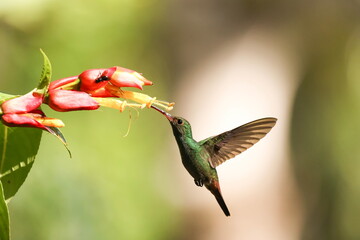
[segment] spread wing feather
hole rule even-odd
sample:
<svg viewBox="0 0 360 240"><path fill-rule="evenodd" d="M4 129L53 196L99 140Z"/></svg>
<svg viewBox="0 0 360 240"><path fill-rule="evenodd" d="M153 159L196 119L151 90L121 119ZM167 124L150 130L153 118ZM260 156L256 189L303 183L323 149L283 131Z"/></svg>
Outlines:
<svg viewBox="0 0 360 240"><path fill-rule="evenodd" d="M248 123L234 129L212 137L203 140L199 142L199 143L206 148L210 155L209 161L212 167L214 168L218 166L227 160L232 158L248 149L256 143L262 138L273 128L276 123L277 119L275 118L263 118Z"/></svg>

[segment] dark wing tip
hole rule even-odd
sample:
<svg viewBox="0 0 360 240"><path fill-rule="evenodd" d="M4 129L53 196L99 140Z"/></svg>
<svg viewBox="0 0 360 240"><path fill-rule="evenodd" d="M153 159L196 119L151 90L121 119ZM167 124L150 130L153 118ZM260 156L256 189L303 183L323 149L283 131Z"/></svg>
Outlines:
<svg viewBox="0 0 360 240"><path fill-rule="evenodd" d="M266 124L264 123L269 123L269 124L273 123L274 124L276 123L278 119L273 117L267 117L265 118L260 119L250 122L251 123L256 122L260 122Z"/></svg>
<svg viewBox="0 0 360 240"><path fill-rule="evenodd" d="M265 118L269 120L269 123L273 123L273 125L274 127L278 119L273 117L268 117L270 118Z"/></svg>
<svg viewBox="0 0 360 240"><path fill-rule="evenodd" d="M267 118L258 119L221 134L212 138L216 140L214 145L209 144L208 148L212 154L209 160L210 164L214 168L218 166L225 161L234 157L250 148L270 132L277 122L277 118L269 117L265 117Z"/></svg>

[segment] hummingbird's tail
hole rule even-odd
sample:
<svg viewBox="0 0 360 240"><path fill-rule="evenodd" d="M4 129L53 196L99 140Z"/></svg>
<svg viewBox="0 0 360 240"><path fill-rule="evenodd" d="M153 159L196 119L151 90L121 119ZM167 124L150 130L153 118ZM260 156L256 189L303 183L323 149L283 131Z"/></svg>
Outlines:
<svg viewBox="0 0 360 240"><path fill-rule="evenodd" d="M214 195L218 203L222 209L224 213L226 216L230 216L230 212L229 211L221 194L219 182L215 180L214 180L209 184L205 184L206 188Z"/></svg>

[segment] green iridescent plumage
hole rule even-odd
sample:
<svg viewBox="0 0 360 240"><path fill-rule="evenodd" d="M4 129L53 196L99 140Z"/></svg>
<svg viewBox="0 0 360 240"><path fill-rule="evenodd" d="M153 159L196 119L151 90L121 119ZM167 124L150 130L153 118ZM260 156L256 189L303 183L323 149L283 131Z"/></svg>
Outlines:
<svg viewBox="0 0 360 240"><path fill-rule="evenodd" d="M215 168L227 160L230 159L243 152L252 146L267 134L274 126L277 120L276 118L267 118L259 119L213 137L210 137L198 142L192 138L191 124L183 118L179 117L174 117L167 113L155 107L154 108L166 116L172 126L173 132L179 148L183 165L194 179L195 184L201 187L204 185L215 197L226 216L230 216L230 213L222 197L217 172Z"/></svg>

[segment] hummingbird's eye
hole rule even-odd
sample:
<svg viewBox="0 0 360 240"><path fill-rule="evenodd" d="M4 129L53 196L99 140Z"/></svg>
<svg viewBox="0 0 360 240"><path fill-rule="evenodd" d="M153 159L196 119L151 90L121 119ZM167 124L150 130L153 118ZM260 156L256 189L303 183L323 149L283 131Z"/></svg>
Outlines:
<svg viewBox="0 0 360 240"><path fill-rule="evenodd" d="M179 125L182 125L183 123L182 119L178 119L177 122Z"/></svg>

